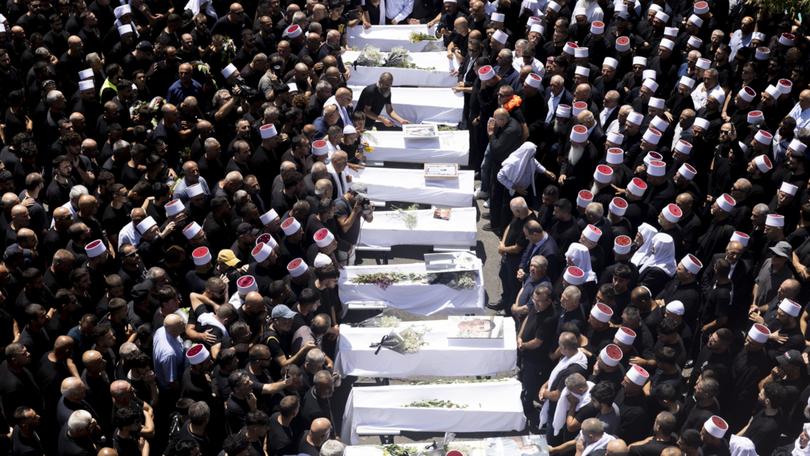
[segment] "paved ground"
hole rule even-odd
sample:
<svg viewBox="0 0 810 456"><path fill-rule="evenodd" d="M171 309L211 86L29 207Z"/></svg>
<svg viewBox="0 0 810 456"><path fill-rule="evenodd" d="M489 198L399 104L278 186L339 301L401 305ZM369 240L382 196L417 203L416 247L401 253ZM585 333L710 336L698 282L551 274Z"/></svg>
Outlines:
<svg viewBox="0 0 810 456"><path fill-rule="evenodd" d="M501 286L498 276L500 257L497 252L497 248L499 240L496 235L489 231L485 231L481 228L489 221L479 214L487 214L488 210L482 207L483 201L477 200L476 204L479 210L478 229L477 256L484 261L484 281L488 299L492 301L500 300ZM402 248L395 247L392 251L393 258L389 259L389 263L409 263L422 260L422 256L427 250L412 247ZM395 443L412 442L430 442L441 439L441 435L435 435L420 433L407 433L395 438ZM344 384L335 394L333 401L335 408L335 419L339 420L338 416L342 417L343 409L350 389ZM375 385L374 379L362 378L355 383L355 387ZM380 440L376 437L366 437L361 439L361 444L379 444ZM481 435L465 435L464 438L480 438L493 436L491 434ZM374 264L375 260L367 258L363 260L361 264ZM402 383L393 379L390 383ZM487 310L488 314L493 312Z"/></svg>

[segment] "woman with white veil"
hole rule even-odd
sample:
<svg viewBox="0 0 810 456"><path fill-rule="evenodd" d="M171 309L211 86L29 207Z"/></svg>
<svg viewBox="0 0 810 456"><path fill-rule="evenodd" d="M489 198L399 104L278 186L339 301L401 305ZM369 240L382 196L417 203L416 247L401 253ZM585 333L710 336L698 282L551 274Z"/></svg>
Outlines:
<svg viewBox="0 0 810 456"><path fill-rule="evenodd" d="M675 258L675 247L673 237L664 233L659 233L652 237L652 245L650 249L650 254L639 269L640 274L639 283L647 287L650 291L652 296L656 296L661 291L675 274L677 267L677 262Z"/></svg>
<svg viewBox="0 0 810 456"><path fill-rule="evenodd" d="M597 290L597 275L592 269L590 253L587 247L580 243L576 242L569 245L565 255L566 266L576 266L584 272L585 282L578 286L583 295L582 302L587 304L583 310L587 313L592 302Z"/></svg>
<svg viewBox="0 0 810 456"><path fill-rule="evenodd" d="M637 249L631 258L631 262L639 268L642 266L650 255L652 244L652 238L659 232L656 228L646 223L642 223L639 227L633 243Z"/></svg>

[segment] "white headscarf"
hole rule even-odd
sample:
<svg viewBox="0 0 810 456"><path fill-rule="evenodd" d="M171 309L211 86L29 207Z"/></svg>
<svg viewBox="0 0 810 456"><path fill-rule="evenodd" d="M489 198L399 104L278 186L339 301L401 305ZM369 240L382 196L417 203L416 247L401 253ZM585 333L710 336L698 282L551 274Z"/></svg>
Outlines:
<svg viewBox="0 0 810 456"><path fill-rule="evenodd" d="M810 444L802 448L800 444L800 439L798 436L795 441L793 450L791 452L791 456L810 456ZM810 423L805 423L803 426L803 432L810 435Z"/></svg>
<svg viewBox="0 0 810 456"><path fill-rule="evenodd" d="M731 435L729 447L731 456L759 456L752 441L748 438L735 435Z"/></svg>
<svg viewBox="0 0 810 456"><path fill-rule="evenodd" d="M675 258L675 247L673 238L669 235L664 233L658 233L653 237L652 242L651 255L640 267L639 272L644 272L647 268L656 267L667 273L670 277L674 276L677 266L677 262Z"/></svg>
<svg viewBox="0 0 810 456"><path fill-rule="evenodd" d="M218 20L218 16L212 4L212 0L188 0L183 10L191 11L193 15L197 15L204 10L204 14Z"/></svg>
<svg viewBox="0 0 810 456"><path fill-rule="evenodd" d="M638 233L642 236L643 240L642 244L633 255L630 262L639 267L645 262L650 253L652 245L652 239L654 235L658 233L658 230L654 227L646 223L644 223L638 227Z"/></svg>
<svg viewBox="0 0 810 456"><path fill-rule="evenodd" d="M596 275L592 270L591 260L589 250L582 244L575 242L570 245L565 254L565 258L571 262L575 266L581 269L587 276L586 281L596 281Z"/></svg>

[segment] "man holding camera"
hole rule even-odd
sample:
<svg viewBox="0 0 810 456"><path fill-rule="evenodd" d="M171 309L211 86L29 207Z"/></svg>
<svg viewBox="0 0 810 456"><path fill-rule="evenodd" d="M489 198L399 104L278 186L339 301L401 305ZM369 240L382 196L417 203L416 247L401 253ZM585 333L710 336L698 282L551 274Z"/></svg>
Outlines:
<svg viewBox="0 0 810 456"><path fill-rule="evenodd" d="M335 202L335 216L341 229L340 236L345 243L349 245L348 251L342 251L338 250L336 254L338 260L342 266L354 263L354 252L360 233L361 217L368 222L373 221L373 211L374 209L366 195L367 189L365 185L358 183L351 183L349 189Z"/></svg>

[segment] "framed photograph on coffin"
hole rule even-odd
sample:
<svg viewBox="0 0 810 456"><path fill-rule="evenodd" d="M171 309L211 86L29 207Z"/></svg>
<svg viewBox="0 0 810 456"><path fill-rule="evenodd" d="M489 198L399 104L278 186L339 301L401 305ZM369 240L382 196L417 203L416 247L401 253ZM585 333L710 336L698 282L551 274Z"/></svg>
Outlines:
<svg viewBox="0 0 810 456"><path fill-rule="evenodd" d="M448 339L503 339L503 318L496 316L448 316L448 322L449 328L448 335Z"/></svg>
<svg viewBox="0 0 810 456"><path fill-rule="evenodd" d="M425 180L434 180L457 179L459 174L459 168L457 163L436 163L434 164L425 164L424 166Z"/></svg>
<svg viewBox="0 0 810 456"><path fill-rule="evenodd" d="M402 126L405 139L432 139L438 137L438 127L434 124L406 124Z"/></svg>

